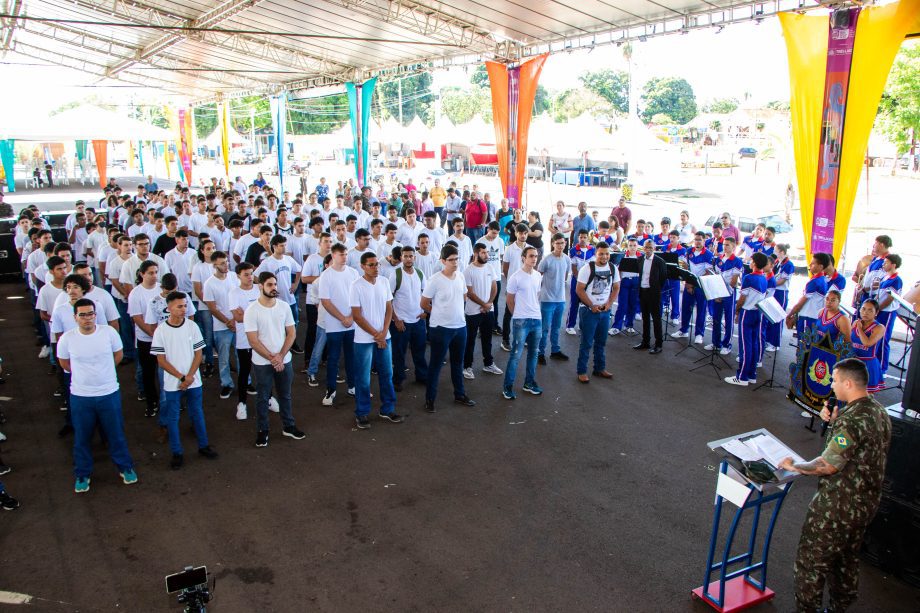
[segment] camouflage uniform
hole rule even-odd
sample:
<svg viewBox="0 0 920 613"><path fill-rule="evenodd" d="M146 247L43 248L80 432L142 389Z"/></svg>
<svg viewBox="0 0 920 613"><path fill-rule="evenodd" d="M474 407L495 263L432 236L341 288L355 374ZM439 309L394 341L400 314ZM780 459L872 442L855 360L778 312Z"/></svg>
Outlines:
<svg viewBox="0 0 920 613"><path fill-rule="evenodd" d="M801 536L794 568L797 611L813 613L822 608L825 581L830 595L830 608L836 613L846 610L856 599L858 579L858 553L867 527L879 505L886 458L891 436L891 422L885 409L871 397L864 397L849 404L840 410L838 417L828 430L825 448L821 457L839 472L820 478L817 491L808 509Z"/></svg>

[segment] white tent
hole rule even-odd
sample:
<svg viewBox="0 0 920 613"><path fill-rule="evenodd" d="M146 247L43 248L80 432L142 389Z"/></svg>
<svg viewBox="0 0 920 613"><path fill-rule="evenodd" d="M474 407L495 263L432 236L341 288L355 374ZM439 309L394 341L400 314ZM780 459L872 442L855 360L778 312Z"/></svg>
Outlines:
<svg viewBox="0 0 920 613"><path fill-rule="evenodd" d="M220 126L218 126L211 134L201 141L201 144L210 149L218 149L222 146ZM228 138L230 146L238 144L244 145L249 143L248 139L242 136L234 129L232 125L228 125Z"/></svg>
<svg viewBox="0 0 920 613"><path fill-rule="evenodd" d="M8 118L0 128L0 138L8 138L27 141L54 142L80 140L137 141L158 141L175 140L176 136L173 132L94 106L82 106L56 114L43 122L18 122L13 118Z"/></svg>
<svg viewBox="0 0 920 613"><path fill-rule="evenodd" d="M468 145L477 144L495 144L495 132L492 124L488 124L483 120L481 116L477 115L467 123L456 126L457 131L462 138L461 142Z"/></svg>

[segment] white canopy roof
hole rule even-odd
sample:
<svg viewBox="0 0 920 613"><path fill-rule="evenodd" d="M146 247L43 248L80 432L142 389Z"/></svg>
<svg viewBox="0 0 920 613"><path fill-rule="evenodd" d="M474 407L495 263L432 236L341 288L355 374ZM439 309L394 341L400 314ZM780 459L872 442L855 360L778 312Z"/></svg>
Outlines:
<svg viewBox="0 0 920 613"><path fill-rule="evenodd" d="M6 118L0 126L0 138L7 138L29 141L52 142L80 140L99 140L126 141L130 140L157 141L175 140L176 136L173 132L94 106L82 106L56 114L43 122L17 122L16 117Z"/></svg>
<svg viewBox="0 0 920 613"><path fill-rule="evenodd" d="M202 144L210 149L217 149L221 147L222 143L220 126L218 126L211 134L201 141ZM240 135L228 121L228 139L231 146L235 144L248 144L249 140Z"/></svg>

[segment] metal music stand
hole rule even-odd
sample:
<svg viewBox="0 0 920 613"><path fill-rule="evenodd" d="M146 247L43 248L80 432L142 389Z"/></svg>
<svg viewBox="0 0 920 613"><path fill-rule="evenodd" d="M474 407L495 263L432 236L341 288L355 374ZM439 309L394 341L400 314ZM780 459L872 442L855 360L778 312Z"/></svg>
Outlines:
<svg viewBox="0 0 920 613"><path fill-rule="evenodd" d="M771 374L769 379L754 387L752 391L756 391L761 388L766 387L771 389L776 388L785 389L785 386L775 383L775 371L777 359L779 352L779 346L773 353L771 370ZM761 304L758 304L758 307L761 311L762 317L766 319L773 325L784 325L785 317L783 312L783 317L778 320L780 321L773 321L765 309L761 308ZM767 300L774 300L776 299L771 297L760 302L763 303Z"/></svg>
<svg viewBox="0 0 920 613"><path fill-rule="evenodd" d="M896 317L904 323L907 331L903 340L904 345L902 355L896 362L889 363L899 371L898 383L895 387L890 389L897 389L904 390L904 383L907 365L912 345L913 338L916 332L918 317L912 304L903 299L900 295L892 293L891 295L894 301L898 304L898 308L896 312ZM891 320L893 325L896 320Z"/></svg>
<svg viewBox="0 0 920 613"><path fill-rule="evenodd" d="M688 270L678 267L677 269L678 277L685 282L686 285L692 287L697 291L702 291L701 284L699 277ZM679 355L689 349L693 349L705 357L706 352L694 345L693 340L697 332L695 324L696 317L691 314L690 327L690 331L687 345L674 355ZM695 309L696 305L695 300L692 305L688 305Z"/></svg>
<svg viewBox="0 0 920 613"><path fill-rule="evenodd" d="M720 368L715 362L716 358L723 364L726 369L731 367L719 353L719 350L714 348L706 353L703 357L697 359L694 363L699 365L690 369L690 373L710 365L717 379L721 379ZM712 290L706 284L701 278L697 277L697 281L708 302L717 298L726 298L730 296L729 291L720 277L713 275L707 275L702 279L718 278L721 284L715 284ZM714 290L719 293L713 293Z"/></svg>
<svg viewBox="0 0 920 613"><path fill-rule="evenodd" d="M666 262L668 275L666 280L679 280L680 276L678 272L680 270L678 264L679 257L677 253L660 251L655 253ZM665 329L663 332L663 342L677 342L677 339L671 338L669 331L671 323L672 314L669 310L665 325ZM662 317L665 317L664 309L662 305ZM670 298L670 287L667 294ZM680 300L680 294L677 299Z"/></svg>

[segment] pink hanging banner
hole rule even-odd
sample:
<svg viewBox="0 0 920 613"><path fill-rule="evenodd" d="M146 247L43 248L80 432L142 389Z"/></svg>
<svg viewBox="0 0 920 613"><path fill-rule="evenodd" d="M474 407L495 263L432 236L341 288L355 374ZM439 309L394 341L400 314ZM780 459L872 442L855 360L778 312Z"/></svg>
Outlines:
<svg viewBox="0 0 920 613"><path fill-rule="evenodd" d="M187 184L191 187L192 181L191 138L191 113L186 109L178 109L179 147L179 155L180 161Z"/></svg>

